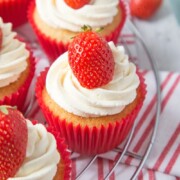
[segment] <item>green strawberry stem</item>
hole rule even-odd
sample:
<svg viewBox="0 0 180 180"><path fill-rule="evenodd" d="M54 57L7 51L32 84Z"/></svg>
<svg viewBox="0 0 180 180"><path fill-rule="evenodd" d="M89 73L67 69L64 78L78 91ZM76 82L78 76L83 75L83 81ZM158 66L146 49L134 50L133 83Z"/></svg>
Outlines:
<svg viewBox="0 0 180 180"><path fill-rule="evenodd" d="M15 105L14 107L6 105L1 105L0 107L0 111L6 115L8 115L8 108L17 109L17 107Z"/></svg>

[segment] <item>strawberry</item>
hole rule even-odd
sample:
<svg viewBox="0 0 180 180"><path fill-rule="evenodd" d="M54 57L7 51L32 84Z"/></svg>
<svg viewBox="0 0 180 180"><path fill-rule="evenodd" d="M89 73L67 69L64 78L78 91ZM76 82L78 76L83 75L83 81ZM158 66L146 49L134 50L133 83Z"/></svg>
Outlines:
<svg viewBox="0 0 180 180"><path fill-rule="evenodd" d="M22 164L25 157L27 144L27 136L28 136L27 132L27 128L26 121L22 114L19 111L12 107L8 106L0 106L0 180L7 180L7 178L12 177L14 176Z"/></svg>
<svg viewBox="0 0 180 180"><path fill-rule="evenodd" d="M90 0L64 0L68 6L69 6L74 9L78 9L82 7L90 2Z"/></svg>
<svg viewBox="0 0 180 180"><path fill-rule="evenodd" d="M83 87L90 89L100 87L104 85L105 85L112 80L114 72L114 68L115 64L111 49L105 39L95 32L91 31L92 30L88 30L86 31L81 33L74 37L73 41L70 44L68 48L68 55L69 63L73 73Z"/></svg>
<svg viewBox="0 0 180 180"><path fill-rule="evenodd" d="M162 0L131 0L130 3L130 8L132 16L136 16L142 19L147 19L149 18L155 13L162 3Z"/></svg>
<svg viewBox="0 0 180 180"><path fill-rule="evenodd" d="M0 48L1 50L2 42L2 29L0 27Z"/></svg>

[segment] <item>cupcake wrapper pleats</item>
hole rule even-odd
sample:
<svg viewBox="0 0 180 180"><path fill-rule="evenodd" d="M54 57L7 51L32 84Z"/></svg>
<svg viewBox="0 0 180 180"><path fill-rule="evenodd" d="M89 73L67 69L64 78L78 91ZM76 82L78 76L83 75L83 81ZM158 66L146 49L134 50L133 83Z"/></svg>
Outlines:
<svg viewBox="0 0 180 180"><path fill-rule="evenodd" d="M3 0L1 1L0 2L0 17L2 17L4 22L11 22L13 24L13 28L14 28L21 25L26 22L27 22L27 11L29 3L32 0Z"/></svg>

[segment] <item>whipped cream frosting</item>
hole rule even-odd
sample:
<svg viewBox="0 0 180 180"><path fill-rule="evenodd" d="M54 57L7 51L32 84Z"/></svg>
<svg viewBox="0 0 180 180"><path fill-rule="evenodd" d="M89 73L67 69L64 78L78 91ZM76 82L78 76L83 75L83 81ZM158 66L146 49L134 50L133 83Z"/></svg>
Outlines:
<svg viewBox="0 0 180 180"><path fill-rule="evenodd" d="M56 145L56 141L54 137L51 133L47 132L46 128L43 125L39 124L34 125L28 120L27 119L28 135L28 141L26 155L23 165L21 166L19 170L13 178L8 178L8 180L52 180L56 173L57 169L57 164L59 163L60 159L60 155L58 152Z"/></svg>
<svg viewBox="0 0 180 180"><path fill-rule="evenodd" d="M0 50L0 88L8 85L11 83L16 81L19 77L22 72L26 69L27 65L27 61L26 61L29 55L29 53L26 49L25 47L25 43L20 42L19 40L15 39L16 33L12 31L12 24L10 23L3 23L2 19L0 17L0 27L2 30L2 46Z"/></svg>
<svg viewBox="0 0 180 180"><path fill-rule="evenodd" d="M85 25L90 25L92 28L103 27L107 25L112 22L114 17L117 13L118 11L117 7L119 2L119 0L93 0L88 4L78 9L74 9L68 6L64 1L65 0L36 0L36 3L37 11L42 20L52 27L66 29L71 31L76 32L80 31L82 26Z"/></svg>
<svg viewBox="0 0 180 180"><path fill-rule="evenodd" d="M136 97L136 90L140 83L138 75L136 73L136 67L133 63L129 62L128 57L125 53L124 47L120 46L115 46L113 42L109 42L109 45L112 51L115 62L115 69L113 79L107 85L97 88L91 89L87 89L82 87L74 75L69 65L68 60L68 52L65 53L58 58L51 66L48 72L46 80L46 88L48 93L53 100L61 107L67 111L76 115L87 117L92 117L110 115L119 113L123 110L125 106L131 103Z"/></svg>

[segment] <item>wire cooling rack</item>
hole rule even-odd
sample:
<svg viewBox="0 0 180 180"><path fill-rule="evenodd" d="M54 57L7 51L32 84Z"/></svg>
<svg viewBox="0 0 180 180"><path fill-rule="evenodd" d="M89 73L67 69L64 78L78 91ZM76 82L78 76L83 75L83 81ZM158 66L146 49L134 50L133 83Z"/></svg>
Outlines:
<svg viewBox="0 0 180 180"><path fill-rule="evenodd" d="M147 160L153 146L156 135L158 124L161 106L161 99L160 84L158 72L156 64L153 60L154 59L151 55L147 47L146 48L146 43L142 36L141 35L138 29L133 22L131 18L127 19L126 25L131 32L131 33L135 35L136 41L140 43L141 47L146 55L147 57L146 64L147 62L146 68L148 68L153 71L155 84L156 84L156 99L157 101L155 105L156 106L155 111L155 119L151 136L150 140L143 155L140 155L130 151L129 149L136 125L135 123L134 126L133 126L122 148L116 148L112 150L120 155L119 156L114 162L113 166L110 171L106 173L104 180L110 179L109 178L120 163L122 163L122 160L125 155L133 158L138 160L139 163L132 175L130 179L132 180L136 179L138 175L142 169L146 161ZM95 162L99 156L95 155L89 162L89 163L83 166L84 167L81 171L77 173L76 180L81 179L82 175L86 174L87 170L92 167L93 163L95 163ZM31 97L26 108L25 116L27 117L33 112L31 112L35 99L34 94L31 90L30 95ZM120 39L124 46L128 55L130 56L132 55L131 50L126 42L122 36ZM25 40L28 40L31 44L34 49L39 48L39 47L38 43L33 40L31 40L28 38ZM27 36L21 31L19 31L20 34L26 38ZM141 66L141 62L136 61L133 63L135 63L139 66ZM78 156L77 159L78 161Z"/></svg>

